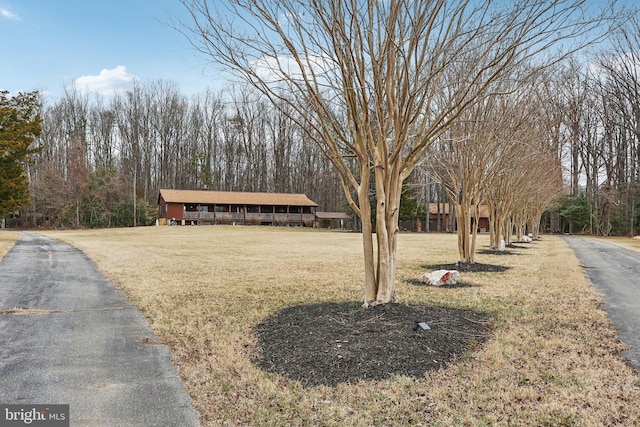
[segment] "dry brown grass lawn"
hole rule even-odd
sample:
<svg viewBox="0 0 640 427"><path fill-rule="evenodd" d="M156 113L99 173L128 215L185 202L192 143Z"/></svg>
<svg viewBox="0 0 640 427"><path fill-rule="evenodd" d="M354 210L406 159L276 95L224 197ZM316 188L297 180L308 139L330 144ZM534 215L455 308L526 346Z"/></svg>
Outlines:
<svg viewBox="0 0 640 427"><path fill-rule="evenodd" d="M598 237L605 241L622 247L640 252L640 235L633 238L629 237L611 236L613 237Z"/></svg>
<svg viewBox="0 0 640 427"><path fill-rule="evenodd" d="M272 426L293 425L360 426L383 425L475 426L483 425L570 426L637 425L640 421L640 377L624 362L614 329L602 307L602 299L590 285L571 250L560 238L548 236L508 255L479 254L478 262L511 267L505 273L463 273L462 280L470 286L446 289L411 285L408 281L423 272L426 265L456 261L456 236L441 234L402 234L400 240L398 271L400 302L415 304L434 304L482 311L492 316L493 336L461 360L418 379L404 377L329 386L306 387L278 375L263 372L250 361L259 351L252 327L265 318L290 304L361 300L363 271L359 234L260 227L165 227L48 233L86 251L117 286L124 290L147 317L153 329L171 348L174 359L204 425L249 425ZM487 244L487 236L480 237L480 247Z"/></svg>
<svg viewBox="0 0 640 427"><path fill-rule="evenodd" d="M0 233L0 259L13 247L14 243L19 239L19 235L8 231L2 230Z"/></svg>

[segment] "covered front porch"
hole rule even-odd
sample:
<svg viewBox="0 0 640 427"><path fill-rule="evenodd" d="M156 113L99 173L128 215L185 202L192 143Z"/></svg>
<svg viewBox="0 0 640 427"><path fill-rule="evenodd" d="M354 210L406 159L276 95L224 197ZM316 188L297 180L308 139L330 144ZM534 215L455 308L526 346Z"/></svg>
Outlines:
<svg viewBox="0 0 640 427"><path fill-rule="evenodd" d="M197 225L209 224L265 225L313 226L315 219L315 207L305 206L256 205L210 204L184 204L184 217L185 221L192 221Z"/></svg>

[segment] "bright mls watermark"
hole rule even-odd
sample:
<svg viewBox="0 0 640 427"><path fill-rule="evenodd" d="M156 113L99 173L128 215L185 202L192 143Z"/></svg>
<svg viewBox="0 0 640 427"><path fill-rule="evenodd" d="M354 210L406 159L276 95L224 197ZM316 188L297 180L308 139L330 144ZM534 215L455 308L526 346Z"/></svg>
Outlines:
<svg viewBox="0 0 640 427"><path fill-rule="evenodd" d="M0 427L26 426L49 427L69 427L69 405L61 404L54 405L26 404L0 404Z"/></svg>

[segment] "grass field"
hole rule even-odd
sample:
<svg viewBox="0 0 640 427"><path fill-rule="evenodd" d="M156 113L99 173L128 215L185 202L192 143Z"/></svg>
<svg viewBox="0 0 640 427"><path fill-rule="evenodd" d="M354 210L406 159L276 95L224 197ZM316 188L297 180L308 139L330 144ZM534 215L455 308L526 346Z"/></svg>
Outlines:
<svg viewBox="0 0 640 427"><path fill-rule="evenodd" d="M622 247L640 252L640 237L636 236L638 237L633 238L627 237L613 237L599 238L611 243L612 243Z"/></svg>
<svg viewBox="0 0 640 427"><path fill-rule="evenodd" d="M156 334L170 346L174 360L204 425L297 426L360 426L385 425L474 426L502 425L571 426L637 425L640 421L640 377L624 362L614 328L602 308L602 297L591 287L572 252L560 238L549 236L503 255L478 254L478 262L509 267L504 273L462 273L461 281L470 286L447 289L412 285L409 281L425 271L425 265L457 261L456 236L445 234L403 234L399 236L398 287L400 302L472 309L490 315L494 332L487 341L455 363L417 379L398 376L385 380L311 387L260 370L251 361L259 351L252 327L284 307L301 303L361 301L363 290L362 254L359 234L265 227L156 227L130 229L51 232L46 234L82 248L145 315ZM478 247L486 249L488 237L481 235Z"/></svg>
<svg viewBox="0 0 640 427"><path fill-rule="evenodd" d="M8 231L2 230L0 233L0 258L10 249L19 238L19 235Z"/></svg>

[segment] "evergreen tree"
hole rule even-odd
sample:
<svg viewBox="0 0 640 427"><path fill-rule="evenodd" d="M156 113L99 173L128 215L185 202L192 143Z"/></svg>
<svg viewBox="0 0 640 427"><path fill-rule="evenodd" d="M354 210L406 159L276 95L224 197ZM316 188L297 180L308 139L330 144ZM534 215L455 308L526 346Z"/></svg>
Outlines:
<svg viewBox="0 0 640 427"><path fill-rule="evenodd" d="M39 147L33 148L32 144L39 135L41 130L40 104L37 92L23 93L10 97L8 91L0 91L0 217L4 217L29 202L29 195L27 175L25 169L26 162L29 155L38 151Z"/></svg>

